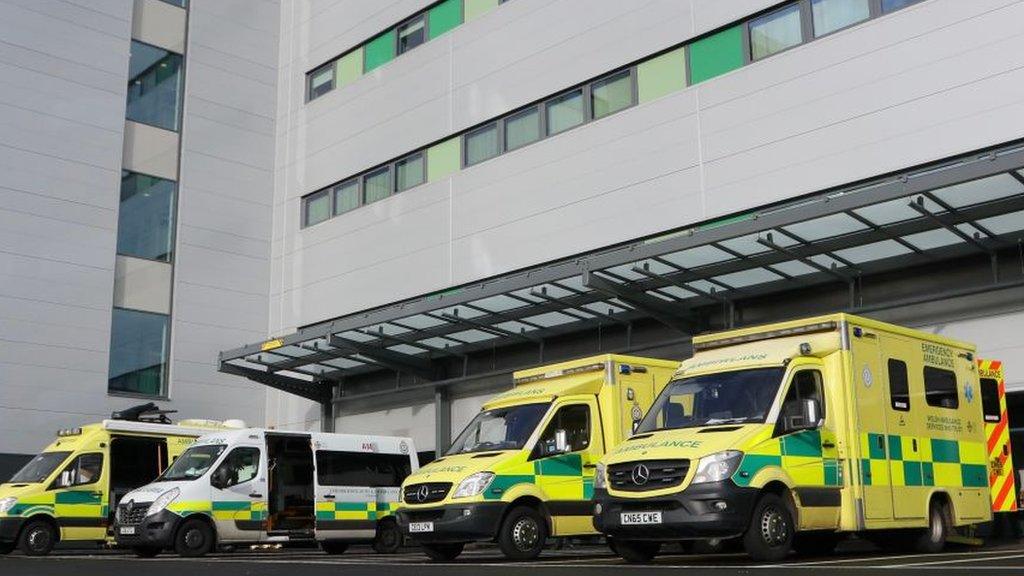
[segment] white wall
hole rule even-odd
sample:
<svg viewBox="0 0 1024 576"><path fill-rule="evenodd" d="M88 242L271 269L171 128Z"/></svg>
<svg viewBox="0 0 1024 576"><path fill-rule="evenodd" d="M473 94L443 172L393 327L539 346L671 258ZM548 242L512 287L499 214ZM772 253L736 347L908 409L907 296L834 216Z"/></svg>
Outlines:
<svg viewBox="0 0 1024 576"><path fill-rule="evenodd" d="M432 451L435 447L435 411L433 402L342 417L337 420L336 432L375 435L391 435L412 437L417 451Z"/></svg>

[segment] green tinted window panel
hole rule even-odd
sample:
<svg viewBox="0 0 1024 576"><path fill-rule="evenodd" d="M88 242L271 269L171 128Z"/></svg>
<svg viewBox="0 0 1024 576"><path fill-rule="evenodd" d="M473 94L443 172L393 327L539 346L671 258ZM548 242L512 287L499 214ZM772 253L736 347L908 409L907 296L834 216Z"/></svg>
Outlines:
<svg viewBox="0 0 1024 576"><path fill-rule="evenodd" d="M336 82L338 87L342 87L352 83L360 77L363 73L363 48L361 47L347 54L338 60L337 65L337 69Z"/></svg>
<svg viewBox="0 0 1024 576"><path fill-rule="evenodd" d="M395 49L396 41L395 30L393 29L373 39L363 46L364 58L364 72L368 72L391 61L395 58Z"/></svg>
<svg viewBox="0 0 1024 576"><path fill-rule="evenodd" d="M691 82L695 84L726 73L743 66L744 62L743 54L742 25L738 25L697 41L689 45Z"/></svg>
<svg viewBox="0 0 1024 576"><path fill-rule="evenodd" d="M465 0L465 19L467 22L479 17L490 11L498 6L498 0Z"/></svg>
<svg viewBox="0 0 1024 576"><path fill-rule="evenodd" d="M684 47L674 50L642 63L637 66L637 77L639 97L639 102L644 103L683 89L686 85L686 63Z"/></svg>
<svg viewBox="0 0 1024 576"><path fill-rule="evenodd" d="M446 0L429 11L428 16L429 38L434 39L462 24L462 0Z"/></svg>
<svg viewBox="0 0 1024 576"><path fill-rule="evenodd" d="M459 170L460 166L460 137L455 137L430 147L427 152L427 171L428 181L432 182L446 177Z"/></svg>

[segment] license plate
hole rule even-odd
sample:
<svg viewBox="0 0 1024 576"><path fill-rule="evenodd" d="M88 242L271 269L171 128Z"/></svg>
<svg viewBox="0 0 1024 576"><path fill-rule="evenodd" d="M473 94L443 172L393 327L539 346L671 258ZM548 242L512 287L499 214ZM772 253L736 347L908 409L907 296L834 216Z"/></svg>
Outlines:
<svg viewBox="0 0 1024 576"><path fill-rule="evenodd" d="M621 525L641 525L662 524L662 513L660 512L645 512L623 513L621 515Z"/></svg>
<svg viewBox="0 0 1024 576"><path fill-rule="evenodd" d="M136 527L132 526L130 527L120 527L119 532L120 534L125 535L134 535L136 532Z"/></svg>
<svg viewBox="0 0 1024 576"><path fill-rule="evenodd" d="M434 526L433 522L412 522L409 526L410 533L425 533L434 531Z"/></svg>

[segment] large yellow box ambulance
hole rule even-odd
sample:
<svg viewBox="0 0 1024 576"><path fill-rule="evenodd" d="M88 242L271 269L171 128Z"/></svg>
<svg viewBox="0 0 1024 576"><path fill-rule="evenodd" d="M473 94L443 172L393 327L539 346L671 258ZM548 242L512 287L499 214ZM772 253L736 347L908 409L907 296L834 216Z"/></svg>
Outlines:
<svg viewBox="0 0 1024 576"><path fill-rule="evenodd" d="M793 548L821 553L835 547L840 537L853 531L927 552L941 550L954 528L991 520L990 463L974 345L853 315L836 314L708 335L694 338L695 355L684 363L642 421L635 435L600 461L595 496L594 521L620 555L630 561L650 561L664 541L741 537L747 553L757 560L779 560Z"/></svg>
<svg viewBox="0 0 1024 576"><path fill-rule="evenodd" d="M153 480L200 436L215 430L245 425L236 421L183 420L173 425L153 403L115 413L110 420L58 432L58 438L27 464L6 483L0 485L0 554L7 554L18 547L27 555L46 555L59 542L102 543L111 539L112 512L121 496Z"/></svg>
<svg viewBox="0 0 1024 576"><path fill-rule="evenodd" d="M537 557L549 535L559 537L595 534L590 515L594 472L598 459L628 435L678 366L679 362L618 355L602 355L513 373L515 388L491 399L463 431L446 454L406 479L397 516L400 527L435 560L458 557L467 541L496 541L505 555L516 560Z"/></svg>

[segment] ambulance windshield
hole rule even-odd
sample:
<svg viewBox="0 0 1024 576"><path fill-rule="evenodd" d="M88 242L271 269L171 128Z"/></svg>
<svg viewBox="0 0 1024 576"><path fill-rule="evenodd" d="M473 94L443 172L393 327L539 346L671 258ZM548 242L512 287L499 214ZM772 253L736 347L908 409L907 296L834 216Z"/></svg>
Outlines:
<svg viewBox="0 0 1024 576"><path fill-rule="evenodd" d="M179 457L174 462L156 481L182 481L193 480L203 476L216 461L226 447L225 445L204 445L190 447Z"/></svg>
<svg viewBox="0 0 1024 576"><path fill-rule="evenodd" d="M523 447L550 406L550 403L536 403L482 411L475 417L455 441L446 455L490 451L517 450Z"/></svg>
<svg viewBox="0 0 1024 576"><path fill-rule="evenodd" d="M7 482L12 484L27 483L36 483L43 482L71 453L67 451L55 451L53 452L45 452L38 455L29 462Z"/></svg>
<svg viewBox="0 0 1024 576"><path fill-rule="evenodd" d="M650 410L638 426L637 433L651 432L659 430L758 422L764 422L782 381L784 369L780 367L751 369L709 374L675 380L666 387Z"/></svg>

